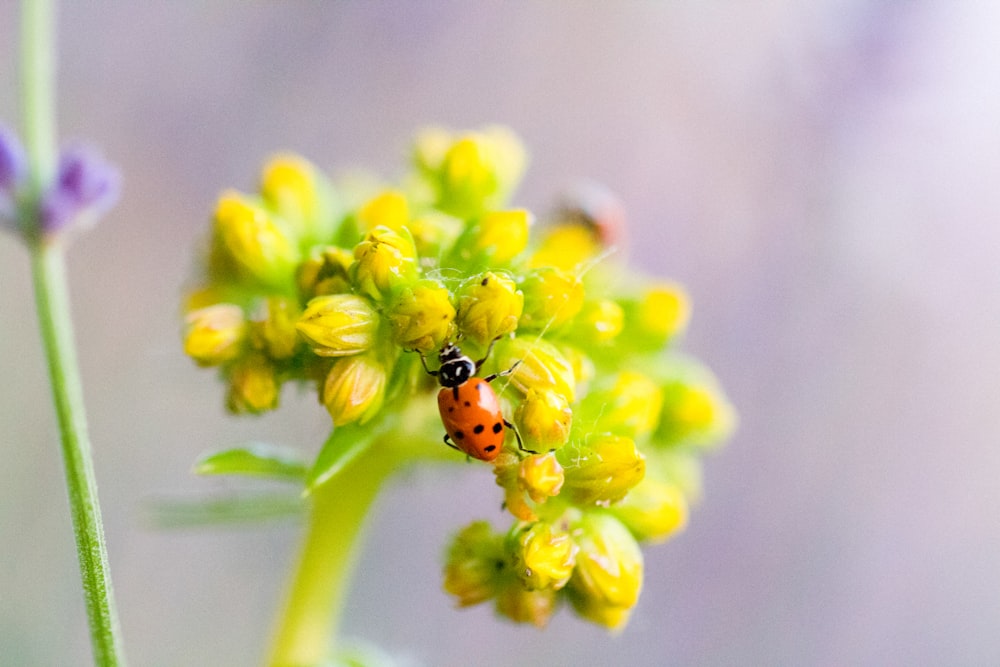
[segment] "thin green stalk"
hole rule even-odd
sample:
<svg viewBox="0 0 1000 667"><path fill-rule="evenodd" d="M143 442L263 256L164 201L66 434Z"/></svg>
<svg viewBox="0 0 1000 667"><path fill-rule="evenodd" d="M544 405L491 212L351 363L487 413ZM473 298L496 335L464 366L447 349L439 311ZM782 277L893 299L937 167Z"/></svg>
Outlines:
<svg viewBox="0 0 1000 667"><path fill-rule="evenodd" d="M59 241L49 242L35 234L29 240L39 322L59 424L65 472L95 662L99 667L114 667L124 664L118 621L114 603L86 420L79 370L76 357L65 269L64 249ZM25 138L29 159L30 178L28 200L36 203L54 175L56 158L54 56L54 10L50 0L25 0L22 4L22 61ZM26 228L37 229L37 220L30 220ZM37 205L21 208L37 212Z"/></svg>
<svg viewBox="0 0 1000 667"><path fill-rule="evenodd" d="M394 468L394 462L385 458L362 456L347 466L337 475L314 490L310 497L312 503L298 568L293 577L284 613L280 619L269 663L270 667L300 667L319 664L328 659L335 647L336 631L356 562L366 516L382 485Z"/></svg>
<svg viewBox="0 0 1000 667"><path fill-rule="evenodd" d="M118 620L113 597L108 561L89 440L78 366L75 353L62 247L56 244L38 244L33 247L32 256L37 308L60 430L66 479L95 661L100 667L124 665Z"/></svg>

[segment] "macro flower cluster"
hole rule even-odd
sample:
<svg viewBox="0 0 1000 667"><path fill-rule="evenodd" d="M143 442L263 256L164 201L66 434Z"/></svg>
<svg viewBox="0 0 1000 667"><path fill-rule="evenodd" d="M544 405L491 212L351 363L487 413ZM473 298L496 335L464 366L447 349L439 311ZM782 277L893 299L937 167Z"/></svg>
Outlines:
<svg viewBox="0 0 1000 667"><path fill-rule="evenodd" d="M688 297L679 285L631 273L618 251L625 234L622 212L609 196L595 189L582 191L541 219L509 202L527 161L520 139L502 127L464 133L429 128L416 136L411 172L392 184L356 178L333 181L299 155L277 155L264 166L255 192L224 191L215 206L202 279L187 297L184 349L199 365L218 368L227 388L226 405L233 413L259 413L277 408L285 383L314 387L336 433L377 433L360 457L392 449L401 461L450 460L492 467L510 525L500 530L481 520L458 531L446 552L444 587L462 607L491 601L502 616L543 627L561 603L583 618L611 629L623 627L639 598L643 577L643 545L665 541L686 525L689 505L700 493L699 458L731 433L735 414L708 369L675 349L691 314ZM504 418L513 424L524 446L509 432L499 456L487 464L446 447L434 397L440 386L425 368L438 369L438 352L449 342L483 364L479 376L493 376ZM310 480L325 480L315 462Z"/></svg>

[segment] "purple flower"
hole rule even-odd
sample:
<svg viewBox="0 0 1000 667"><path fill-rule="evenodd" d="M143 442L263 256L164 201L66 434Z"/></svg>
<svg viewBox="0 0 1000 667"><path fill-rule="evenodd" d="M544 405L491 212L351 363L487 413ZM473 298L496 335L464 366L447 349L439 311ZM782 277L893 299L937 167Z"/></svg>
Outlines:
<svg viewBox="0 0 1000 667"><path fill-rule="evenodd" d="M16 189L24 174L25 168L25 162L24 151L16 135L0 125L0 226L15 227L14 194Z"/></svg>
<svg viewBox="0 0 1000 667"><path fill-rule="evenodd" d="M4 195L8 196L12 195L15 187L24 175L25 161L24 152L20 142L16 136L4 127L0 125L0 196Z"/></svg>
<svg viewBox="0 0 1000 667"><path fill-rule="evenodd" d="M46 235L57 233L84 216L80 224L90 223L113 206L119 197L120 177L118 170L95 151L81 146L71 146L61 153L55 181L41 199L39 219L42 233Z"/></svg>

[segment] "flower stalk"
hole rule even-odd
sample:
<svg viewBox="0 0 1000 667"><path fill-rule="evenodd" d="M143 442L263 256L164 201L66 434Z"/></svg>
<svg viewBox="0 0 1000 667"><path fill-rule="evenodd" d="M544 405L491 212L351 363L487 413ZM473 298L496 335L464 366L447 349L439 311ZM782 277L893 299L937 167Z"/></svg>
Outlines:
<svg viewBox="0 0 1000 667"><path fill-rule="evenodd" d="M25 0L22 4L22 46L23 102L28 169L24 205L20 206L20 226L30 247L37 310L60 432L68 496L70 504L95 664L104 667L113 667L124 664L118 617L114 601L79 371L76 355L65 267L64 243L58 236L45 237L41 232L41 199L55 178L57 162L55 121L54 66L54 9L51 0Z"/></svg>
<svg viewBox="0 0 1000 667"><path fill-rule="evenodd" d="M310 495L311 505L299 562L291 580L283 614L280 618L268 664L272 667L296 667L321 664L335 652L336 631L354 570L368 513L384 482L396 468L397 462L394 458L369 456L350 463L335 476L316 487Z"/></svg>

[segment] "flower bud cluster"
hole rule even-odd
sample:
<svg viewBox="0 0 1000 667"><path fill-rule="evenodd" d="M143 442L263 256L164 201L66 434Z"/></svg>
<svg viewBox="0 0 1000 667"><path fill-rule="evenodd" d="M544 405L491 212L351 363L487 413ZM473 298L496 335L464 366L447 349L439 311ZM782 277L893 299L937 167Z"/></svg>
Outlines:
<svg viewBox="0 0 1000 667"><path fill-rule="evenodd" d="M698 454L730 433L735 414L708 371L671 351L690 318L689 299L675 284L641 280L609 253L622 237L621 209L600 198L562 211L536 232L534 215L508 201L525 163L524 148L508 129L490 128L467 134L428 129L417 137L414 172L397 185L357 191L328 179L302 157L281 154L265 166L257 193L224 192L215 208L204 280L189 296L184 349L198 365L218 368L229 387L227 406L235 412L260 412L277 407L282 385L289 380L311 384L335 425L400 423L379 444L403 449L414 459L463 458L443 446L433 393L440 388L424 369L436 371L436 353L451 342L482 364L478 375L491 378L506 420L515 426L491 465L513 523L505 533L477 521L456 534L446 557L445 588L463 606L491 601L501 616L542 626L563 602L584 618L609 628L622 628L641 593L643 568L640 544L664 541L686 525L689 501L697 495Z"/></svg>

